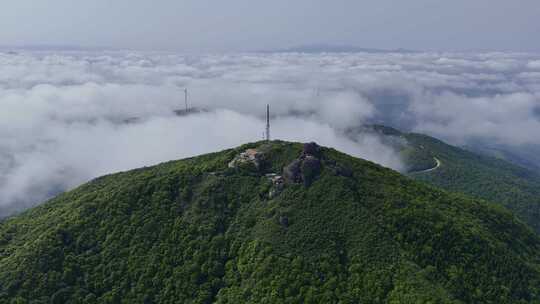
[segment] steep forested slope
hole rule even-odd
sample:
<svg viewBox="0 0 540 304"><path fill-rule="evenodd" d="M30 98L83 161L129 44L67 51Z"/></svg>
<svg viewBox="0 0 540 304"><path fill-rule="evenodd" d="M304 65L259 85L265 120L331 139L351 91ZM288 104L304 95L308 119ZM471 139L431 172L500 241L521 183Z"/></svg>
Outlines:
<svg viewBox="0 0 540 304"><path fill-rule="evenodd" d="M540 176L535 172L498 159L479 155L448 145L438 140L418 134L411 134L407 136L408 140L416 145L422 145L441 161L441 167L437 170L424 174L412 174L414 178L425 181L452 191L458 191L481 198L500 203L514 212L540 234Z"/></svg>
<svg viewBox="0 0 540 304"><path fill-rule="evenodd" d="M518 166L500 159L474 153L445 143L432 137L421 134L401 132L395 129L379 125L366 127L361 131L374 132L380 135L382 140L392 145L401 152L407 168L407 174L411 177L450 191L455 191L501 204L512 211L538 233L540 233L540 174L532 170ZM440 160L440 166L435 170L424 171L433 168L437 165L436 160Z"/></svg>
<svg viewBox="0 0 540 304"><path fill-rule="evenodd" d="M10 303L362 303L538 303L540 299L540 239L502 207L435 189L369 162L351 157L331 149L283 142L249 144L235 149L102 177L0 224L0 301Z"/></svg>

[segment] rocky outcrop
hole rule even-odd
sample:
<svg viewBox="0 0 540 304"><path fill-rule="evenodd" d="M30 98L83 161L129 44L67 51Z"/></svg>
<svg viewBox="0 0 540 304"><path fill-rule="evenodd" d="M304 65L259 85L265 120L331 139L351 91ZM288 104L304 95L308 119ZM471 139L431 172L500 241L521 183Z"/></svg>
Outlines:
<svg viewBox="0 0 540 304"><path fill-rule="evenodd" d="M308 156L312 156L318 159L320 159L321 155L321 148L316 143L312 142L308 143L305 143L303 147L303 150L302 155Z"/></svg>
<svg viewBox="0 0 540 304"><path fill-rule="evenodd" d="M316 158L316 157L311 155L307 155L302 162L301 166L302 178L303 181L306 186L309 186L316 178L320 173L322 168L320 159Z"/></svg>
<svg viewBox="0 0 540 304"><path fill-rule="evenodd" d="M302 182L301 170L302 160L298 159L296 159L291 163L284 168L283 171L283 176L286 182L289 183L298 183Z"/></svg>
<svg viewBox="0 0 540 304"><path fill-rule="evenodd" d="M283 169L283 176L286 183L304 183L305 186L310 186L320 173L322 169L321 156L321 148L314 142L304 144L302 153L300 157L292 162Z"/></svg>

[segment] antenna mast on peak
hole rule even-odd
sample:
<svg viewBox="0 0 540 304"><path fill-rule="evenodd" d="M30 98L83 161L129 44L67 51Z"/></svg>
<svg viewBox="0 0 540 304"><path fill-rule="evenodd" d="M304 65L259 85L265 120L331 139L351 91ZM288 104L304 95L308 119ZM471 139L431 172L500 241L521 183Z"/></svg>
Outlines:
<svg viewBox="0 0 540 304"><path fill-rule="evenodd" d="M270 141L270 119L269 108L269 104L267 104L266 113L266 134L265 132L266 137L266 141Z"/></svg>
<svg viewBox="0 0 540 304"><path fill-rule="evenodd" d="M187 114L188 111L188 92L187 88L184 89L185 101L185 110Z"/></svg>

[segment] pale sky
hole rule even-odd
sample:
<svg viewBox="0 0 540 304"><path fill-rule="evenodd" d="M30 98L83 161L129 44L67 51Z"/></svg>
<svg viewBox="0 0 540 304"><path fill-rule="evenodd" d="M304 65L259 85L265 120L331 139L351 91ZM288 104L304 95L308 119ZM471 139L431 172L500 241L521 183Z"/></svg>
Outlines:
<svg viewBox="0 0 540 304"><path fill-rule="evenodd" d="M540 0L410 0L404 1L376 0L293 0L229 0L225 1L189 0L3 0L0 9L0 45L67 45L194 52L203 51L242 51L276 49L308 44L328 44L351 45L369 48L403 48L423 50L499 50L540 51Z"/></svg>

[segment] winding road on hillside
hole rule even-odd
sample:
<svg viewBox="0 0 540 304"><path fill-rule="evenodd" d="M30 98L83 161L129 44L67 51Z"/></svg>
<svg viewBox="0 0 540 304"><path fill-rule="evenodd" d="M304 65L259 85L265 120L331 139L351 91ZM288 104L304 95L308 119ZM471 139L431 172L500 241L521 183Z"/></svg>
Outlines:
<svg viewBox="0 0 540 304"><path fill-rule="evenodd" d="M410 173L414 174L427 173L433 171L437 169L441 166L441 162L438 158L434 157L435 162L436 160L436 165L434 167L424 170L413 172Z"/></svg>

